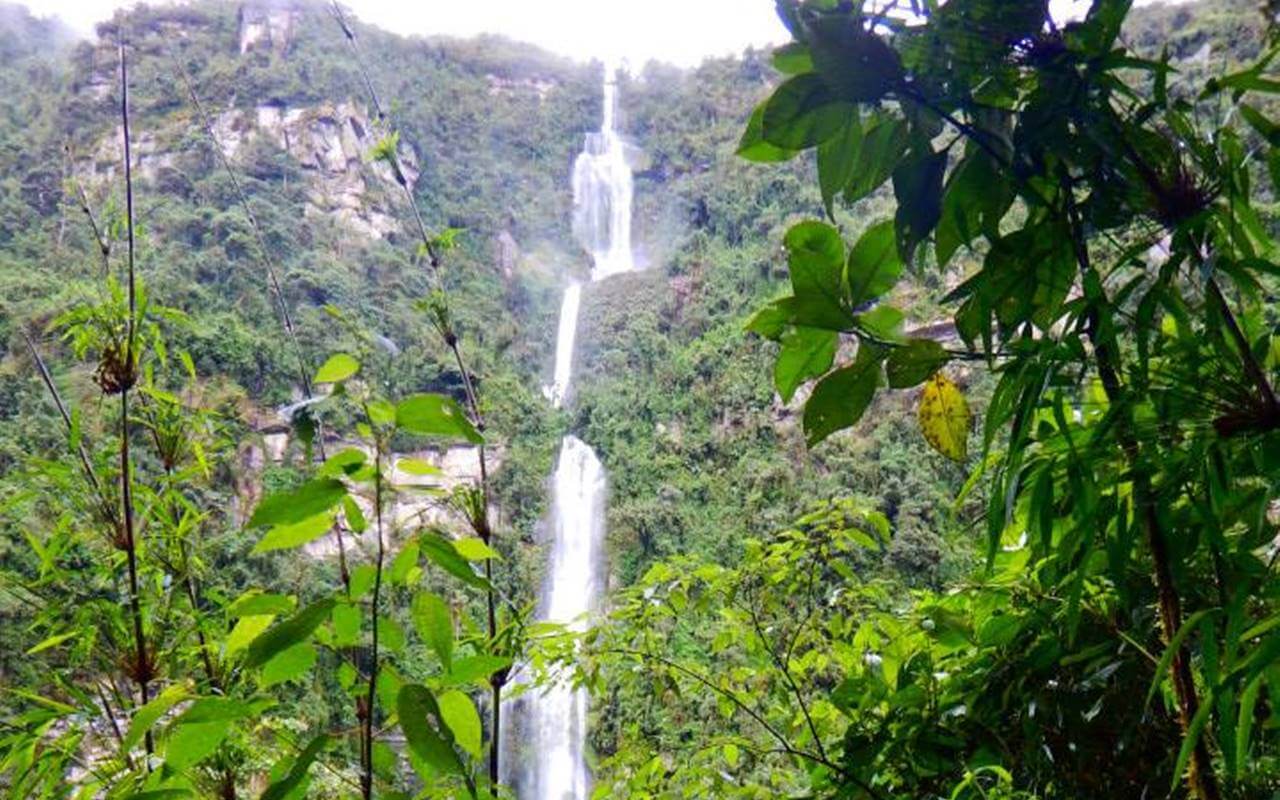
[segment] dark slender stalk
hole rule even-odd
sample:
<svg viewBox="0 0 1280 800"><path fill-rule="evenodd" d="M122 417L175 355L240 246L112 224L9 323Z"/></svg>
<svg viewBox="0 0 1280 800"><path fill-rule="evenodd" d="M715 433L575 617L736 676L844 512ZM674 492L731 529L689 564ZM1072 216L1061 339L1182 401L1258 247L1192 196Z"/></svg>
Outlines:
<svg viewBox="0 0 1280 800"><path fill-rule="evenodd" d="M756 609L757 605L754 596L746 609L752 621L754 631L758 639L769 655L775 667L782 675L797 703L800 708L819 755L825 760L827 756L820 736L810 713L809 707L800 689L790 672L788 662L784 660L765 634L763 627Z"/></svg>
<svg viewBox="0 0 1280 800"><path fill-rule="evenodd" d="M440 283L437 272L440 266L439 250L428 232L413 190L405 176L396 151L393 147L388 155L393 176L402 189L411 212L424 249L430 258L431 276L438 287ZM377 119L393 134L397 133L393 122L385 112L367 70L354 30L349 24L337 0L332 0L332 13L349 45ZM491 716L493 728L489 744L488 775L490 790L496 794L500 772L500 706L506 675L500 672L491 677ZM471 373L466 366L456 334L447 327L440 332L454 359L463 380L469 417L477 430L484 432L484 421ZM486 451L483 443L477 449L480 478L480 488L483 507L472 524L487 545L492 540L492 527L488 518L490 491ZM488 642L491 649L497 648L497 601L492 581L492 564L486 561L485 570L488 587L486 591Z"/></svg>
<svg viewBox="0 0 1280 800"><path fill-rule="evenodd" d="M130 447L131 430L129 404L131 376L120 388L120 460L121 502L129 585L130 605L136 651L133 677L138 685L140 706L149 701L152 666L144 629L139 583L138 544L135 526ZM123 37L119 44L121 91L121 105L126 205L128 318L126 332L124 368L128 375L133 376L135 356L135 339L137 327L136 254L129 117L127 58ZM145 745L148 756L154 752L153 736L148 729Z"/></svg>
<svg viewBox="0 0 1280 800"><path fill-rule="evenodd" d="M1134 421L1127 394L1120 380L1114 334L1106 333L1096 302L1090 305L1087 318L1087 330L1094 345L1094 356L1106 397L1122 415L1116 427L1117 438L1130 469L1135 510L1139 514L1152 559L1163 639L1167 647L1182 626L1183 616L1180 596L1174 582L1166 533L1159 518L1150 472L1142 459L1141 445L1134 431ZM1191 725L1198 712L1200 701L1191 668L1190 654L1185 644L1180 644L1170 663L1170 677L1178 707L1180 729L1184 739L1191 734ZM1201 800L1220 800L1221 795L1209 750L1201 735L1194 745L1187 776L1190 793ZM1087 282L1100 282L1092 265L1072 187L1064 180L1065 214L1082 279Z"/></svg>
<svg viewBox="0 0 1280 800"><path fill-rule="evenodd" d="M100 510L113 535L118 533L120 525L116 511L105 491L94 469L86 447L82 442L78 442L77 451L83 474L98 499ZM24 330L22 335L35 364L38 372L63 421L68 434L73 430L73 424L68 410L43 359L40 355L31 336Z"/></svg>
<svg viewBox="0 0 1280 800"><path fill-rule="evenodd" d="M363 800L372 800L373 770L373 757L372 752L376 695L376 685L379 669L379 640L378 619L385 551L383 509L382 443L379 439L375 443L375 528L377 539L375 570L370 613L372 628L371 653L364 715L361 734L362 762L361 788Z"/></svg>

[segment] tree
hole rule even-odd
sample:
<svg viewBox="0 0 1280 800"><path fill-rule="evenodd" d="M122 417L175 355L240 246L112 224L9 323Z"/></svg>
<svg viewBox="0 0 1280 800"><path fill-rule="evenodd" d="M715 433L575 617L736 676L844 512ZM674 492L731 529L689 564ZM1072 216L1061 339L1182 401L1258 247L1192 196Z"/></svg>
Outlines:
<svg viewBox="0 0 1280 800"><path fill-rule="evenodd" d="M828 218L887 184L898 203L893 219L868 223L851 247L832 223L802 221L785 238L792 293L760 310L748 327L780 344L774 380L784 400L810 382L803 423L811 446L858 423L880 391L918 391L921 433L940 453L972 467L971 485L987 489L987 570L966 593L874 621L864 646L909 652L923 671L944 663L941 693L955 692L973 725L946 721L945 710L926 702L917 721L903 726L903 692L939 696L914 668L872 678L854 664L835 694L850 720L836 781L841 796L916 796L957 792L998 775L1047 796L1140 796L1181 784L1200 800L1267 793L1276 743L1265 732L1278 688L1274 565L1280 414L1274 389L1277 360L1267 303L1275 288L1276 246L1257 204L1263 162L1280 183L1280 144L1266 104L1280 86L1267 76L1275 44L1254 65L1187 91L1169 60L1129 52L1120 35L1130 3L1096 0L1083 20L1060 24L1044 0L879 3L779 0L779 11L794 39L773 56L785 79L751 117L738 152L754 162L781 162L813 149ZM908 269L950 270L960 280L945 302L962 345L905 333L903 314L889 303L892 288ZM996 377L976 457L969 456L971 413L951 373L961 360ZM1106 759L1128 748L1145 768L1095 782L1073 755L1091 739ZM1057 691L1066 682L1107 687L1094 710ZM1047 707L1111 721L1106 733L1044 714ZM918 748L927 725L957 732Z"/></svg>

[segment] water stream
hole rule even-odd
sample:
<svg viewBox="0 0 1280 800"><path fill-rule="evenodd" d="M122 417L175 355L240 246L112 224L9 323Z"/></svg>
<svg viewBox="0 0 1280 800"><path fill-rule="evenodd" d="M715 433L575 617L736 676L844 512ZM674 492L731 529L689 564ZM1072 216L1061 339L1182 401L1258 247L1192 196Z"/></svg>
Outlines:
<svg viewBox="0 0 1280 800"><path fill-rule="evenodd" d="M598 604L603 584L606 487L606 473L592 448L571 434L563 439L553 482L551 557L539 609L542 618L584 629L589 615ZM592 282L635 269L631 243L632 179L628 146L617 133L617 88L614 71L606 69L603 96L603 117L600 131L589 133L573 170L574 213L573 226L576 238L593 259ZM561 684L529 694L524 703L526 752L514 781L520 800L587 800L591 779L585 758L588 700L586 690ZM576 281L567 287L561 309L553 381L544 391L558 409L569 397L582 287Z"/></svg>

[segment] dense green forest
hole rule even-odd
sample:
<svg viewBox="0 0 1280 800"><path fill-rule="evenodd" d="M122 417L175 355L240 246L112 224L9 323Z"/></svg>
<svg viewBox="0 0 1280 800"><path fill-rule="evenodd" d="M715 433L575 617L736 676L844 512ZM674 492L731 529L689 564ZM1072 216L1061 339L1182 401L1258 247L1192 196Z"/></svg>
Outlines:
<svg viewBox="0 0 1280 800"><path fill-rule="evenodd" d="M682 69L651 62L619 76L619 125L635 155L635 241L644 269L585 285L574 392L563 410L546 401L562 289L592 266L571 232L573 160L600 119L603 70L509 40L402 37L317 2L195 2L122 11L87 42L15 5L0 7L0 792L11 798L512 797L502 779L540 754L517 715L521 699L565 681L590 693L588 761L595 797L1067 798L1280 797L1280 638L1275 573L1280 527L1276 312L1280 132L1275 4L1221 0L1167 6L1096 0L1085 19L1062 27L1038 0L861 3L779 0L792 43ZM589 442L609 474L606 599L586 630L536 619L548 554L548 482L564 434Z"/></svg>

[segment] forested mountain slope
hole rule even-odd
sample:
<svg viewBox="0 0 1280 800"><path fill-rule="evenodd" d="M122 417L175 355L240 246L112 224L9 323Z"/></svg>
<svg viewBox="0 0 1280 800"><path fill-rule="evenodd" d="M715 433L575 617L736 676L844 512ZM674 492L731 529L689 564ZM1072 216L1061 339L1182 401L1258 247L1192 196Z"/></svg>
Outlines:
<svg viewBox="0 0 1280 800"><path fill-rule="evenodd" d="M968 472L926 446L918 431L914 394L880 397L858 427L809 449L800 421L807 388L784 401L769 378L778 347L744 330L749 316L789 284L783 236L796 220L824 215L811 156L767 167L734 157L751 111L781 80L767 53L751 51L689 70L638 64L620 86L622 131L643 154L636 173L636 241L645 270L587 286L576 389L563 412L545 401L561 288L590 266L570 230L572 161L600 116L601 65L579 64L508 39L409 38L357 24L367 77L400 134L389 141L340 28L322 3L200 2L140 8L100 27L98 40L77 42L59 26L0 5L0 479L0 595L0 683L71 694L49 671L83 667L89 645L49 645L54 615L32 603L51 560L68 570L97 556L89 546L54 553L30 546L51 530L71 537L80 524L56 500L76 476L67 465L67 435L26 342L29 335L75 415L73 440L83 435L94 463L111 464L109 410L93 369L52 329L67 307L102 296L104 272L117 271L125 252L116 41L119 26L130 40L139 273L153 303L176 310L166 336L171 363L187 352L194 378L184 391L215 413L205 422L211 455L195 492L209 549L200 573L216 609L226 610L246 587L269 584L306 601L346 579L331 549L259 554L245 521L262 496L303 483L312 451L277 409L302 398L297 362L236 187L214 149L230 160L262 232L307 364L375 341L381 391L392 398L433 391L465 403L467 390L421 303L434 286L412 215L378 149L393 146L429 231L455 231L441 276L480 392L494 466L496 584L512 608L533 602L544 566L546 487L560 436L570 430L597 450L610 475L609 532L610 590L621 591L665 559L687 557L736 569L743 560L743 542L782 530L807 512L804 531L827 531L835 519L883 520L884 548L839 557L876 592L877 608L963 579L977 563L988 498L979 484L956 502ZM680 692L597 684L592 720L601 783L666 779L680 770L648 760L647 748L679 749L702 733L715 701L677 713L662 703ZM1259 53L1262 25L1251 1L1205 0L1188 6L1139 8L1123 34L1135 49L1153 56L1165 48L1188 81L1235 68ZM944 271L919 265L894 292L908 328L955 336L938 304L976 265L959 257ZM311 724L352 727L357 719L334 681L290 677L288 703L297 724L268 722L272 732L299 734ZM452 450L400 435L395 452L419 454L459 482L474 477L469 447ZM892 215L891 194L886 189L833 212L851 241L871 222ZM788 776L753 766L741 796L801 790ZM954 371L980 419L991 388L979 369ZM265 774L272 760L243 741L234 755L250 774ZM322 428L339 449L357 420L333 411ZM644 586L677 591L679 570L664 563ZM140 480L160 486L166 470L152 458L139 467ZM1164 728L1139 744L1147 755L1174 746ZM118 586L91 586L92 599L114 605ZM684 790L729 791L701 773ZM644 604L627 595L621 605L645 625ZM395 667L416 678L415 660L405 653ZM695 654L693 635L676 645ZM442 524L463 527L453 511Z"/></svg>

